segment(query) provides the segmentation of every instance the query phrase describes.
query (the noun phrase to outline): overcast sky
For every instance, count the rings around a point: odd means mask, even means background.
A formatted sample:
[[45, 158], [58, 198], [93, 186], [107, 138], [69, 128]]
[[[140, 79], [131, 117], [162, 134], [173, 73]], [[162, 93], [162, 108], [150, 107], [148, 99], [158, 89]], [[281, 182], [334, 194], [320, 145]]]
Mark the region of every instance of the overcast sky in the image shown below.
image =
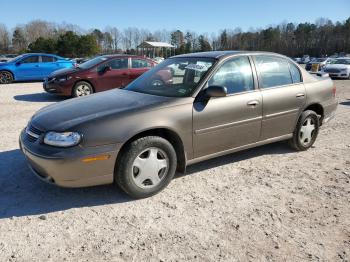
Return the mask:
[[319, 0], [315, 1], [303, 0], [244, 0], [175, 0], [171, 1], [165, 0], [67, 0], [50, 1], [46, 0], [5, 0], [1, 2], [0, 23], [4, 23], [11, 29], [18, 24], [22, 24], [34, 19], [40, 19], [58, 23], [65, 22], [75, 24], [85, 29], [96, 28], [103, 29], [107, 26], [115, 26], [121, 29], [128, 27], [135, 27], [147, 29], [153, 31], [159, 29], [169, 29], [192, 30], [199, 33], [208, 32], [216, 32], [220, 29], [240, 27], [245, 30], [252, 28], [263, 28], [270, 25], [275, 25], [285, 21], [292, 22], [313, 22], [320, 17], [325, 17], [335, 21], [343, 21], [350, 17], [350, 0]]

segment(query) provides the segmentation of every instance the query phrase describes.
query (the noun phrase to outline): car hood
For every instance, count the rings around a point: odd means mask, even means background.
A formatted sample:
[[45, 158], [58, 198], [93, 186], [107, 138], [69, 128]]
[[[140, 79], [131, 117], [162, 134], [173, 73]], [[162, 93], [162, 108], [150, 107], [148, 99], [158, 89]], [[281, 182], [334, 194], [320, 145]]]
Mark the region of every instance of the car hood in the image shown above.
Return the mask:
[[73, 68], [65, 68], [57, 70], [53, 72], [48, 76], [51, 77], [55, 77], [69, 74], [73, 74], [77, 72], [82, 71], [82, 70], [77, 68], [71, 67]]
[[31, 123], [37, 128], [43, 131], [67, 131], [71, 128], [75, 127], [80, 124], [90, 121], [94, 121], [100, 117], [102, 118], [111, 115], [122, 114], [144, 110], [157, 106], [164, 106], [171, 100], [175, 98], [157, 96], [145, 94], [124, 90], [115, 89], [108, 91], [99, 93], [83, 97], [71, 99], [53, 104], [43, 108], [36, 113], [32, 118]]
[[329, 69], [341, 69], [339, 70], [350, 68], [350, 65], [340, 64], [329, 64], [324, 68]]

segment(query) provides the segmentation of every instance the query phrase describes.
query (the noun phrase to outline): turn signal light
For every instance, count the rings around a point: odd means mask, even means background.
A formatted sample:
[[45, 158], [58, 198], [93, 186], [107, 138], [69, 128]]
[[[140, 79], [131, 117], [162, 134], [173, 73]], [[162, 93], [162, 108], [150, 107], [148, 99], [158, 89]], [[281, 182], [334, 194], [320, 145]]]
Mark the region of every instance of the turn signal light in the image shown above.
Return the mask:
[[82, 162], [87, 163], [100, 160], [108, 160], [110, 157], [110, 155], [101, 155], [97, 156], [84, 158], [81, 160]]

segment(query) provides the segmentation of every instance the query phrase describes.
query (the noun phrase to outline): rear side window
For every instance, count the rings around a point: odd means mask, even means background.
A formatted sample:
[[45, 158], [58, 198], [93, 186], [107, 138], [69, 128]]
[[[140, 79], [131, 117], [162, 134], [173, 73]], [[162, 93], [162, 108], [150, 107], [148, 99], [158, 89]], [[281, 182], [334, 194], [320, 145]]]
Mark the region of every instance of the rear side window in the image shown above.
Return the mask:
[[256, 56], [255, 58], [260, 77], [260, 88], [267, 88], [279, 86], [288, 85], [293, 83], [288, 63], [285, 59], [277, 57], [269, 56]]
[[24, 63], [38, 63], [39, 61], [39, 56], [32, 56], [28, 57], [22, 60], [21, 62]]
[[152, 67], [152, 64], [146, 60], [140, 59], [132, 59], [132, 68], [147, 68]]
[[289, 63], [291, 75], [292, 77], [293, 83], [298, 83], [302, 82], [302, 79], [301, 74], [299, 70], [294, 64], [290, 63]]
[[56, 62], [57, 60], [57, 58], [50, 56], [41, 56], [42, 60], [43, 63], [48, 62]]
[[213, 76], [209, 81], [208, 85], [218, 85], [223, 86], [227, 88], [227, 93], [230, 94], [244, 92], [254, 90], [254, 84], [251, 66], [248, 57], [240, 57], [234, 58], [229, 60], [225, 62]]

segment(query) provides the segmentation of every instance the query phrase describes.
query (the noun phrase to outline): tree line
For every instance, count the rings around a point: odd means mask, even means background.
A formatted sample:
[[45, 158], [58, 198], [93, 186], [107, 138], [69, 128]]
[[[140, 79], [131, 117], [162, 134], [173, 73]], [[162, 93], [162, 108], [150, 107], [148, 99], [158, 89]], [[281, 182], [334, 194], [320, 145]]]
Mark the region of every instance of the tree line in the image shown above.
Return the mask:
[[325, 18], [320, 18], [313, 23], [284, 23], [274, 26], [270, 26], [263, 29], [252, 29], [245, 32], [238, 28], [221, 30], [217, 33], [205, 33], [199, 34], [193, 31], [170, 30], [162, 30], [152, 31], [130, 27], [123, 30], [113, 27], [107, 27], [103, 30], [97, 29], [85, 30], [75, 25], [69, 24], [57, 24], [39, 20], [35, 20], [23, 25], [16, 26], [11, 32], [5, 25], [0, 23], [0, 53], [46, 52], [53, 53], [67, 57], [77, 57], [92, 56], [97, 54], [120, 53], [136, 53], [137, 46], [144, 41], [158, 41], [171, 43], [176, 47], [175, 54], [215, 50], [254, 50], [278, 52], [293, 57], [308, 54], [312, 56], [323, 56], [341, 52], [350, 53], [350, 20], [333, 22]]

